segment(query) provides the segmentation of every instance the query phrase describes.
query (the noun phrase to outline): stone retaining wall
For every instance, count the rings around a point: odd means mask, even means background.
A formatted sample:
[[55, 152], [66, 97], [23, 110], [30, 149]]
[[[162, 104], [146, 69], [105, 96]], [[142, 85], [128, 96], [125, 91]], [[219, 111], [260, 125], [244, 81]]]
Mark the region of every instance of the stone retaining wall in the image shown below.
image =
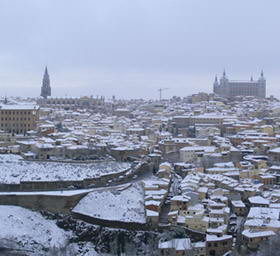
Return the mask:
[[113, 220], [109, 220], [101, 219], [93, 217], [79, 213], [75, 212], [72, 212], [71, 214], [73, 218], [85, 221], [85, 222], [96, 225], [105, 226], [103, 227], [119, 228], [131, 230], [148, 230], [150, 229], [148, 225], [143, 223], [127, 222], [117, 221]]
[[106, 184], [109, 180], [117, 177], [123, 175], [131, 169], [127, 169], [122, 171], [115, 173], [103, 175], [99, 177], [93, 178], [88, 178], [81, 180], [72, 180], [50, 181], [23, 181], [18, 184], [0, 184], [0, 191], [4, 192], [8, 192], [13, 191], [11, 192], [28, 191], [46, 191], [76, 188], [85, 188], [91, 185], [96, 185], [101, 186]]
[[[70, 181], [72, 180], [65, 181], [43, 182], [42, 181], [36, 182], [22, 182], [19, 184], [0, 184], [0, 190], [3, 192], [14, 192], [16, 193], [2, 194], [0, 192], [0, 205], [14, 205], [23, 207], [38, 211], [43, 210], [55, 213], [60, 213], [69, 214], [76, 205], [88, 192], [83, 192], [72, 195], [61, 194], [60, 196], [58, 191], [56, 195], [46, 194], [41, 194], [35, 191], [52, 191], [64, 189], [70, 186], [80, 186], [80, 188], [85, 188], [91, 185], [98, 187], [100, 187], [104, 184], [106, 184], [109, 179], [125, 174], [127, 170], [120, 173], [111, 174], [98, 178], [86, 179], [82, 181]], [[104, 220], [88, 218], [88, 216], [83, 216], [77, 213], [74, 216], [88, 222], [111, 227], [138, 230], [148, 229], [147, 224], [136, 223], [112, 222]], [[150, 171], [151, 165], [146, 162], [143, 162], [135, 167], [132, 172], [124, 178], [123, 183], [132, 176], [141, 172]], [[33, 191], [37, 193], [18, 193], [15, 192], [25, 192], [27, 191]], [[121, 182], [116, 182], [116, 184]]]
[[[5, 192], [13, 192], [44, 191], [49, 191], [66, 189], [78, 189], [92, 187], [98, 187], [105, 186], [109, 181], [119, 177], [120, 176], [124, 176], [124, 178], [114, 183], [115, 185], [123, 183], [130, 180], [134, 175], [141, 172], [150, 171], [151, 165], [146, 162], [144, 162], [139, 165], [133, 168], [127, 169], [116, 173], [106, 174], [99, 177], [92, 178], [88, 178], [81, 180], [72, 180], [50, 181], [23, 181], [18, 184], [0, 184], [0, 191]], [[131, 171], [127, 176], [126, 173], [130, 171]]]
[[60, 213], [69, 214], [72, 208], [74, 208], [76, 205], [88, 192], [72, 195], [45, 195], [35, 194], [25, 195], [15, 194], [5, 195], [7, 194], [1, 195], [0, 193], [0, 205], [14, 205], [23, 207], [38, 211], [42, 210], [47, 211], [54, 213]]

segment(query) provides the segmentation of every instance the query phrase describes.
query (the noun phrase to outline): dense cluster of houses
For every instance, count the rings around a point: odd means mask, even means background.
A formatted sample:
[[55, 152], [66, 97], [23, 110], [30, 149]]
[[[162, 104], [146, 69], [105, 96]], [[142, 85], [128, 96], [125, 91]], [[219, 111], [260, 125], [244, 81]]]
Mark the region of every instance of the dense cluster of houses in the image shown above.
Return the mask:
[[192, 236], [173, 239], [159, 242], [159, 249], [162, 255], [205, 255], [218, 256], [236, 249], [255, 250], [260, 246], [261, 242], [279, 234], [280, 226], [280, 102], [274, 98], [259, 99], [251, 97], [241, 97], [230, 101], [211, 94], [198, 94], [183, 99], [176, 97], [169, 100], [156, 101], [134, 100], [122, 100], [104, 101], [98, 110], [81, 106], [73, 108], [53, 108], [49, 106], [39, 108], [39, 118], [35, 129], [23, 134], [11, 134], [6, 131], [0, 131], [0, 152], [20, 154], [24, 159], [32, 161], [78, 161], [115, 159], [119, 161], [134, 161], [141, 158], [154, 162], [153, 175], [142, 180], [144, 192], [145, 215], [148, 224], [156, 229], [163, 226], [179, 227], [195, 234], [201, 235], [205, 238], [197, 242]]
[[153, 226], [157, 226], [159, 223], [159, 215], [162, 207], [168, 195], [168, 193], [170, 188], [171, 176], [172, 166], [168, 163], [162, 163], [159, 167], [159, 169], [157, 173], [157, 178], [155, 179], [151, 179], [143, 181], [144, 190], [145, 194], [145, 206], [147, 222]]

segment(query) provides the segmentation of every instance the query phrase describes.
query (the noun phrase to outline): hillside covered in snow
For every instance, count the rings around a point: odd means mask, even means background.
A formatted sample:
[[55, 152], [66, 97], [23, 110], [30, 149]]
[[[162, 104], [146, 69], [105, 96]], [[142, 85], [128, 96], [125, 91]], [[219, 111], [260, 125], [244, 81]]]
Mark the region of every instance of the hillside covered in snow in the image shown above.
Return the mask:
[[115, 189], [108, 189], [99, 191], [91, 192], [81, 200], [73, 210], [74, 212], [93, 217], [101, 219], [127, 222], [144, 223], [146, 222], [145, 216], [144, 205], [144, 196], [143, 187], [139, 184], [136, 183], [127, 187]]
[[63, 230], [57, 227], [54, 221], [50, 220], [46, 220], [41, 214], [21, 207], [15, 206], [8, 206], [0, 205], [0, 239], [1, 247], [12, 248], [30, 252], [38, 253], [43, 251], [46, 252], [51, 249], [58, 248], [56, 249], [64, 248], [68, 243], [68, 237], [67, 233]]

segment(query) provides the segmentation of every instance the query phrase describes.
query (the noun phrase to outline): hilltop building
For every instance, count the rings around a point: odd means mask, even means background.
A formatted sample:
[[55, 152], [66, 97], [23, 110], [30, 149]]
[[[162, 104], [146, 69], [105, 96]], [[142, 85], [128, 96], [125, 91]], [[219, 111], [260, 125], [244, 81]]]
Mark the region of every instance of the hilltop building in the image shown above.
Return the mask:
[[104, 105], [105, 100], [104, 97], [98, 97], [94, 98], [93, 96], [83, 96], [85, 97], [69, 98], [51, 98], [45, 99], [47, 98], [42, 98], [37, 101], [37, 104], [41, 106], [42, 107], [54, 108], [59, 109], [70, 109], [85, 108], [89, 108], [89, 109]]
[[251, 79], [242, 81], [243, 80], [229, 80], [226, 75], [226, 72], [224, 71], [222, 76], [219, 82], [217, 77], [216, 75], [215, 80], [213, 86], [213, 91], [220, 96], [231, 99], [237, 96], [252, 96], [260, 98], [265, 98], [266, 96], [266, 81], [263, 74], [263, 70], [261, 73], [261, 77], [257, 80], [253, 80], [252, 76]]
[[37, 104], [41, 107], [46, 107], [62, 109], [67, 109], [88, 108], [96, 108], [105, 104], [105, 98], [101, 96], [102, 97], [98, 97], [94, 98], [93, 96], [75, 97], [77, 98], [66, 97], [52, 98], [53, 97], [48, 98], [48, 96], [51, 96], [51, 91], [50, 80], [47, 67], [45, 69], [41, 90], [41, 95], [42, 97], [37, 100]]

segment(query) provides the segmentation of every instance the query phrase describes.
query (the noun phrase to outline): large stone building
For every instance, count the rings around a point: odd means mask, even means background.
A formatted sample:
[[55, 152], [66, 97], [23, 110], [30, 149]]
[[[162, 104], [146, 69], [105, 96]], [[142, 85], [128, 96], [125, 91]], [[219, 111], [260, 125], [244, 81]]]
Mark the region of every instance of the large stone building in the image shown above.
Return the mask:
[[0, 130], [10, 133], [17, 134], [25, 134], [27, 131], [36, 129], [38, 120], [39, 120], [39, 107], [36, 105], [11, 105], [5, 104], [0, 106]]
[[41, 90], [41, 96], [42, 97], [37, 100], [37, 104], [41, 107], [46, 107], [64, 109], [90, 108], [94, 108], [95, 109], [99, 107], [105, 103], [105, 98], [101, 96], [102, 97], [98, 97], [94, 98], [93, 96], [88, 96], [73, 98], [68, 97], [62, 98], [64, 97], [58, 98], [49, 98], [47, 97], [52, 95], [51, 94], [50, 80], [47, 67], [46, 67], [42, 83]]
[[85, 108], [89, 108], [89, 109], [98, 107], [99, 106], [104, 105], [105, 100], [104, 97], [101, 97], [95, 98], [91, 96], [83, 96], [85, 97], [73, 98], [41, 98], [36, 102], [42, 107], [46, 107], [62, 109], [70, 109]]
[[213, 86], [213, 92], [223, 97], [231, 99], [237, 96], [252, 96], [260, 98], [265, 98], [266, 96], [266, 81], [262, 71], [260, 78], [257, 80], [253, 80], [252, 76], [251, 79], [242, 81], [238, 80], [229, 80], [226, 75], [225, 70], [219, 82], [217, 77], [216, 75], [215, 80]]

